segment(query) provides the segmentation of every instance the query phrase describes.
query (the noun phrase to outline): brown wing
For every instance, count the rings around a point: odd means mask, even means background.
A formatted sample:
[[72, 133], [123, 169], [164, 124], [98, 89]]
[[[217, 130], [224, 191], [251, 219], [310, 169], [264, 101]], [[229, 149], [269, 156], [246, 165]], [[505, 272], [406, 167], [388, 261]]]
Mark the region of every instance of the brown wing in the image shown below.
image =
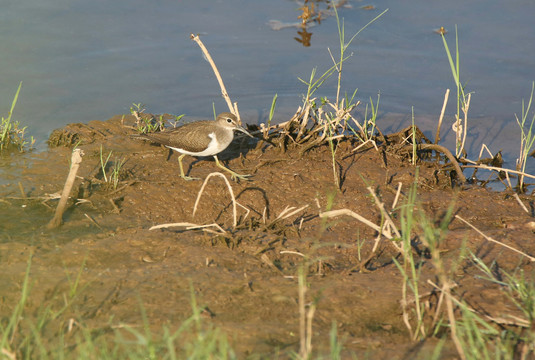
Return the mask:
[[191, 152], [201, 152], [206, 148], [212, 139], [208, 135], [213, 131], [211, 131], [214, 121], [200, 121], [196, 122], [190, 123], [177, 128], [171, 129], [161, 132], [139, 135], [136, 137], [148, 140], [170, 147], [179, 148]]

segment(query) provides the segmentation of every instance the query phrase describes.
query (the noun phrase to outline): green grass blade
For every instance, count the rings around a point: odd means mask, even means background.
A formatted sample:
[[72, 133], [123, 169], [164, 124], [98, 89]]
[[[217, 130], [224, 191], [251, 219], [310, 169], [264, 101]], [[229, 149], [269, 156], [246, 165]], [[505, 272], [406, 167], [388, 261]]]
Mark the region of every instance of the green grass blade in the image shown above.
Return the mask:
[[273, 118], [274, 113], [276, 105], [277, 97], [278, 99], [278, 94], [275, 94], [273, 98], [271, 106], [270, 111], [268, 122], [268, 129], [271, 125], [271, 122]]

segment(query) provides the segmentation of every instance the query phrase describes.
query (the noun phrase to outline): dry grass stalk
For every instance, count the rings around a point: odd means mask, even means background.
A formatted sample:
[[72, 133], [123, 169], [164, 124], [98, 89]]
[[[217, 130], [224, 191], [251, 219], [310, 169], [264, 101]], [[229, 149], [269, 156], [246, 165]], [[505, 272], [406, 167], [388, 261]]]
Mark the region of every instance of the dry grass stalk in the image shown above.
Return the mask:
[[[501, 317], [493, 317], [488, 315], [484, 315], [486, 318], [495, 323], [500, 325], [517, 326], [517, 327], [530, 328], [531, 324], [529, 320], [520, 318], [517, 317], [509, 314], [505, 314], [507, 318]], [[470, 308], [471, 312], [475, 312], [475, 310]]]
[[278, 215], [276, 219], [271, 222], [268, 226], [269, 227], [273, 225], [277, 222], [288, 218], [302, 211], [308, 207], [310, 205], [305, 205], [298, 209], [294, 207], [286, 206], [286, 208]]
[[473, 165], [462, 165], [463, 168], [476, 168], [480, 169], [491, 170], [501, 172], [509, 173], [517, 175], [519, 175], [530, 178], [535, 179], [535, 175], [533, 175], [523, 172], [515, 170], [505, 168], [497, 167], [481, 164], [475, 164]]
[[468, 112], [470, 104], [471, 98], [471, 93], [469, 93], [462, 109], [464, 114], [463, 135], [460, 151], [458, 155], [459, 156], [464, 150], [468, 129], [467, 123], [468, 119]]
[[[312, 303], [309, 306], [306, 313], [307, 335], [306, 344], [306, 348], [307, 354], [311, 354], [312, 350], [312, 323], [316, 308], [316, 305]], [[308, 356], [302, 358], [307, 359], [310, 357]]]
[[205, 57], [210, 64], [212, 68], [220, 86], [222, 95], [226, 102], [228, 106], [231, 113], [235, 114], [238, 119], [238, 122], [241, 123], [241, 121], [237, 105], [237, 103], [232, 103], [229, 96], [220, 74], [209, 52], [200, 39], [198, 35], [191, 34], [190, 38], [198, 44], [202, 51]]
[[299, 252], [295, 251], [286, 250], [282, 250], [278, 253], [283, 254], [290, 254], [297, 255], [303, 257], [305, 257], [305, 255]]
[[407, 281], [403, 281], [402, 284], [402, 294], [400, 302], [400, 305], [402, 309], [402, 317], [403, 321], [409, 332], [410, 340], [414, 339], [414, 332], [410, 323], [409, 316], [408, 307], [409, 305], [407, 300], [406, 302], [407, 294]]
[[432, 242], [424, 236], [421, 239], [423, 244], [429, 249], [432, 261], [435, 268], [436, 274], [442, 286], [440, 289], [444, 296], [449, 324], [451, 338], [455, 346], [459, 356], [463, 360], [467, 359], [462, 345], [457, 335], [457, 323], [455, 317], [453, 302], [454, 300], [450, 290], [456, 286], [450, 279], [446, 270], [438, 248], [437, 246], [432, 245]]
[[12, 360], [16, 360], [16, 354], [13, 352], [11, 352], [4, 348], [1, 349], [1, 354], [5, 356], [7, 357], [5, 358]]
[[140, 115], [142, 113], [146, 110], [144, 109], [140, 110], [134, 110], [132, 113], [136, 120], [136, 125], [139, 125], [143, 123], [143, 120]]
[[[457, 335], [457, 328], [456, 321], [454, 315], [453, 302], [459, 303], [451, 294], [451, 287], [448, 279], [447, 282], [443, 284], [442, 288], [430, 281], [427, 281], [437, 289], [443, 294], [445, 295], [447, 308], [448, 317], [450, 325], [450, 331], [452, 340], [457, 350], [459, 356], [462, 360], [466, 360], [466, 355], [463, 348]], [[441, 277], [439, 273], [439, 279]]]
[[388, 227], [388, 231], [390, 232], [394, 232], [397, 238], [401, 238], [401, 235], [392, 219], [386, 210], [385, 211], [384, 205], [379, 199], [376, 194], [374, 190], [371, 186], [368, 186], [367, 189], [370, 193], [374, 199], [376, 205], [379, 209], [381, 213], [385, 220], [384, 223], [384, 227]]
[[23, 186], [21, 182], [18, 182], [18, 186], [21, 193], [21, 195], [22, 199], [26, 199], [27, 197]]
[[273, 270], [276, 272], [280, 275], [284, 276], [284, 274], [273, 262], [268, 256], [266, 253], [264, 253], [260, 256], [260, 260], [267, 265]]
[[66, 208], [67, 202], [71, 191], [74, 184], [79, 167], [82, 161], [82, 157], [84, 154], [81, 149], [74, 149], [72, 153], [71, 160], [71, 165], [66, 182], [65, 183], [55, 214], [51, 221], [47, 225], [47, 229], [52, 229], [56, 228], [60, 226], [62, 222], [62, 216]]
[[[304, 110], [302, 112], [301, 121], [298, 133], [296, 137], [296, 141], [299, 141], [308, 123], [309, 114], [310, 112], [311, 102], [315, 100], [313, 98], [312, 100], [306, 103]], [[299, 107], [298, 111], [301, 108]]]
[[482, 144], [479, 155], [478, 160], [481, 160], [483, 152], [486, 150], [490, 157], [492, 158], [494, 156], [491, 152], [490, 149], [485, 145], [487, 144]]
[[[509, 189], [513, 189], [513, 188], [510, 177], [508, 172], [505, 172], [506, 178], [509, 188]], [[503, 181], [502, 182], [503, 184]]]
[[456, 155], [459, 159], [463, 153], [465, 153], [464, 147], [466, 139], [468, 128], [467, 124], [469, 107], [470, 106], [471, 94], [469, 93], [466, 97], [466, 101], [463, 101], [463, 105], [461, 109], [465, 117], [462, 120], [459, 116], [459, 114], [456, 115], [456, 121], [452, 125], [452, 129], [456, 135]]
[[[319, 211], [319, 218], [329, 218], [336, 217], [344, 215], [346, 216], [350, 216], [356, 219], [380, 233], [382, 229], [377, 225], [358, 214], [348, 209], [341, 209], [337, 210], [333, 210], [324, 212]], [[386, 232], [382, 234], [387, 238], [391, 239], [391, 234]]]
[[290, 124], [291, 123], [296, 121], [300, 117], [303, 112], [303, 109], [299, 106], [295, 113], [289, 121], [283, 122], [282, 123], [273, 125], [269, 127], [264, 127], [264, 130], [257, 131], [253, 132], [250, 133], [253, 134], [257, 134], [264, 131], [264, 132], [268, 132], [272, 130], [280, 130], [284, 128]]
[[[435, 328], [436, 324], [437, 324], [439, 319], [439, 315], [441, 314], [442, 305], [444, 300], [445, 293], [441, 291], [437, 304], [436, 309], [431, 326], [431, 328]], [[432, 281], [428, 279], [427, 282], [438, 289], [440, 288], [432, 282]]]
[[[395, 239], [391, 232], [384, 228], [377, 225], [358, 214], [348, 209], [342, 209], [338, 210], [333, 210], [325, 212], [319, 212], [319, 218], [328, 218], [340, 216], [344, 215], [353, 217], [359, 221], [370, 227], [385, 237], [390, 240]], [[397, 250], [401, 252], [401, 248], [393, 241], [390, 243], [395, 246]]]
[[526, 257], [531, 261], [533, 262], [535, 261], [535, 257], [533, 257], [521, 251], [503, 243], [492, 238], [488, 236], [482, 232], [473, 225], [468, 222], [458, 215], [455, 215], [455, 217], [470, 227], [487, 240], [495, 243], [511, 250]]
[[342, 135], [339, 135], [328, 137], [324, 140], [328, 141], [331, 141], [339, 139], [343, 139], [346, 135], [340, 134]]
[[353, 152], [357, 151], [362, 147], [368, 143], [371, 143], [374, 147], [376, 151], [380, 151], [379, 150], [375, 141], [371, 139], [369, 139], [362, 143], [358, 146], [351, 150], [351, 152]]
[[[218, 235], [227, 235], [226, 231], [219, 225], [216, 223], [204, 225], [200, 225], [192, 223], [184, 222], [180, 222], [178, 223], [174, 223], [162, 224], [153, 226], [148, 230], [153, 230], [166, 228], [177, 227], [185, 227], [185, 230], [201, 230], [210, 233]], [[217, 229], [217, 232], [209, 228], [213, 228], [212, 227]]]
[[511, 184], [510, 174], [514, 174], [520, 177], [526, 177], [530, 178], [535, 179], [535, 176], [521, 171], [509, 169], [498, 166], [493, 166], [481, 163], [481, 159], [482, 153], [486, 150], [489, 154], [491, 158], [496, 157], [490, 151], [487, 146], [483, 144], [479, 155], [478, 162], [474, 161], [464, 158], [462, 159], [463, 163], [467, 163], [469, 165], [462, 165], [463, 168], [473, 168], [477, 170], [480, 169], [492, 171], [496, 171], [504, 174], [507, 184], [505, 184], [501, 176], [497, 177], [507, 188], [513, 189], [512, 182]]
[[515, 191], [514, 196], [515, 198], [520, 205], [523, 210], [527, 213], [530, 214], [529, 210], [527, 208], [523, 203], [520, 198], [518, 194]]
[[[417, 306], [415, 297], [409, 297], [407, 294], [407, 289], [408, 285], [407, 281], [403, 281], [402, 286], [402, 297], [400, 303], [402, 310], [402, 318], [405, 325], [409, 331], [410, 338], [415, 342], [418, 338], [419, 333], [423, 338], [427, 337], [426, 328], [422, 320], [422, 313], [421, 309]], [[409, 305], [413, 305], [416, 313], [416, 318], [420, 320], [417, 321], [419, 322], [418, 331], [414, 331], [410, 322], [409, 313]], [[426, 297], [424, 296], [418, 296], [418, 300]]]
[[393, 202], [392, 205], [391, 209], [394, 210], [396, 206], [400, 196], [402, 187], [402, 182], [398, 182], [398, 185], [395, 197]]
[[[482, 314], [467, 304], [461, 304], [458, 299], [453, 298], [453, 300], [458, 306], [462, 306], [461, 305], [471, 312], [485, 317], [490, 320], [498, 324], [503, 325], [512, 325], [522, 327], [526, 327], [526, 328], [530, 326], [530, 322], [528, 320], [520, 318], [510, 314], [506, 314], [507, 319], [500, 317], [494, 317], [487, 314], [486, 313]], [[441, 288], [432, 281], [428, 279], [427, 282], [437, 290], [441, 290]], [[437, 312], [441, 308], [437, 307]]]
[[[397, 238], [402, 238], [396, 226], [389, 215], [384, 208], [384, 204], [380, 201], [375, 192], [374, 189], [369, 186], [368, 185], [367, 189], [370, 193], [374, 199], [376, 205], [380, 211], [383, 217], [384, 221], [382, 221], [381, 232], [379, 232], [374, 242], [374, 245], [370, 254], [366, 260], [361, 263], [361, 272], [365, 271], [365, 268], [375, 255], [378, 246], [381, 239], [381, 234], [386, 231], [392, 236], [392, 232], [395, 233]], [[396, 248], [400, 252], [402, 252], [402, 247], [400, 248], [395, 242], [391, 242]]]
[[435, 138], [435, 144], [439, 144], [438, 143], [440, 140], [440, 131], [444, 116], [445, 112], [445, 111], [449, 97], [450, 89], [447, 89], [444, 98], [444, 100], [442, 108], [437, 127], [437, 130]]
[[316, 307], [313, 303], [308, 305], [307, 308], [306, 299], [307, 287], [305, 270], [301, 268], [298, 278], [298, 298], [300, 321], [300, 350], [299, 355], [300, 359], [309, 359], [312, 351], [312, 323]]
[[251, 211], [250, 209], [242, 205], [238, 202], [236, 200], [236, 205], [237, 205], [246, 211], [246, 213], [243, 218], [242, 220], [248, 219], [247, 218], [249, 215]]
[[233, 208], [233, 227], [235, 228], [237, 225], [237, 214], [236, 205], [237, 203], [231, 186], [228, 180], [222, 173], [218, 172], [214, 172], [209, 174], [204, 181], [202, 186], [199, 192], [196, 200], [194, 205], [193, 212], [192, 216], [196, 216], [195, 215], [199, 201], [206, 185], [209, 179], [213, 176], [219, 176], [223, 178], [226, 184], [230, 194], [232, 200]]
[[[362, 134], [366, 134], [366, 131], [365, 124], [361, 125], [353, 116], [354, 115], [349, 115], [349, 119], [351, 119], [353, 123], [357, 126], [359, 130]], [[359, 104], [360, 104], [360, 101], [356, 103]]]
[[86, 213], [84, 213], [84, 216], [92, 223], [98, 228], [103, 231], [104, 230], [98, 223], [95, 219], [88, 214]]

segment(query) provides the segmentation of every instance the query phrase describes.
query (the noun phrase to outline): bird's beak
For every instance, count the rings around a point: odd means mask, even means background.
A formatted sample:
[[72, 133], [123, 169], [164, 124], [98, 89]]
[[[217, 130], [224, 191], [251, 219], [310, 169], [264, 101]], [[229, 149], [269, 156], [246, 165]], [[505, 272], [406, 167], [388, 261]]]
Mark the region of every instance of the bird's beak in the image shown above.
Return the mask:
[[254, 136], [250, 134], [246, 129], [241, 126], [236, 126], [235, 129], [248, 135], [249, 137], [254, 138]]

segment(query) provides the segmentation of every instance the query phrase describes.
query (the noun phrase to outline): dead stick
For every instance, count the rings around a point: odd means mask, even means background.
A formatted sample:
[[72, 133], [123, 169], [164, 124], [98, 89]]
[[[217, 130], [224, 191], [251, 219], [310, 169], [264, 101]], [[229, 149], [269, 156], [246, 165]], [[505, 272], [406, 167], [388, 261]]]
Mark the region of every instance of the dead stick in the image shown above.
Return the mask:
[[60, 226], [62, 222], [62, 216], [65, 210], [67, 202], [75, 180], [77, 172], [82, 161], [82, 157], [84, 154], [81, 149], [75, 149], [72, 154], [71, 159], [71, 165], [66, 182], [65, 183], [60, 200], [56, 209], [55, 215], [51, 221], [47, 225], [47, 229], [54, 229]]
[[219, 83], [221, 89], [222, 95], [225, 100], [226, 101], [230, 111], [238, 117], [238, 122], [242, 123], [241, 122], [237, 106], [234, 106], [229, 96], [222, 79], [216, 65], [208, 51], [200, 39], [198, 35], [190, 34], [190, 38], [198, 44], [206, 58], [210, 64], [212, 68]]

